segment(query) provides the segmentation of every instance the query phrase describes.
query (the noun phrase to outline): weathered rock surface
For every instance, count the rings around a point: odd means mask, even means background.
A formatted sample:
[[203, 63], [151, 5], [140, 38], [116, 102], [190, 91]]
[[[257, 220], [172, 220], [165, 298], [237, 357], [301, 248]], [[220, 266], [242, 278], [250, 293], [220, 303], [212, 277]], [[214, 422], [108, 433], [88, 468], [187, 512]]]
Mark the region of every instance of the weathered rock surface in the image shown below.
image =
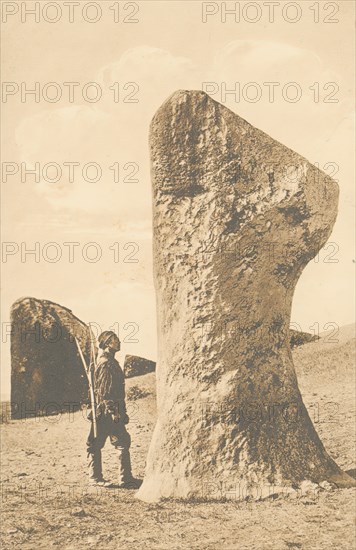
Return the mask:
[[151, 502], [162, 497], [191, 498], [215, 498], [217, 491], [227, 498], [243, 498], [250, 490], [258, 496], [270, 493], [272, 487], [289, 487], [308, 479], [314, 482], [337, 480], [340, 485], [354, 483], [327, 454], [314, 428], [302, 401], [291, 356], [289, 326], [293, 293], [302, 270], [328, 239], [337, 215], [338, 187], [334, 181], [301, 156], [279, 143], [203, 93], [196, 91], [177, 91], [164, 103], [153, 118], [150, 134], [153, 185], [154, 269], [158, 319], [158, 338], [157, 385], [158, 419], [148, 453], [145, 479], [137, 497]]
[[87, 400], [88, 392], [87, 378], [78, 353], [74, 338], [76, 336], [83, 351], [87, 364], [90, 358], [90, 331], [88, 326], [73, 315], [69, 309], [50, 301], [31, 298], [23, 298], [14, 303], [11, 310], [11, 386], [12, 418], [23, 418], [31, 415], [31, 410], [38, 415], [45, 414], [58, 413], [58, 409], [68, 409], [69, 403], [73, 406]]
[[148, 373], [154, 372], [157, 364], [153, 361], [137, 356], [130, 355], [126, 355], [124, 362], [124, 374], [126, 378], [144, 375]]
[[[155, 372], [156, 366], [156, 362], [138, 356], [132, 355], [126, 355], [124, 361], [124, 374], [126, 378], [129, 378], [144, 375], [148, 373]], [[291, 348], [298, 347], [310, 342], [317, 341], [320, 337], [305, 332], [294, 330], [290, 330], [290, 344]]]

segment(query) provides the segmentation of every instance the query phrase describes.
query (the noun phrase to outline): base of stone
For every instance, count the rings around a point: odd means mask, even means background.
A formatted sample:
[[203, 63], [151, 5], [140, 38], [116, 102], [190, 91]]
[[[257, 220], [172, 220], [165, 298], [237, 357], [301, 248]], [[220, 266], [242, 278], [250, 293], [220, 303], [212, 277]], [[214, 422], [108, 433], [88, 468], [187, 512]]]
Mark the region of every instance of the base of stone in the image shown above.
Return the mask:
[[169, 499], [196, 501], [225, 501], [229, 500], [238, 501], [257, 501], [284, 496], [295, 498], [308, 494], [316, 495], [322, 491], [330, 491], [339, 489], [356, 487], [356, 480], [345, 472], [334, 474], [316, 484], [313, 480], [306, 479], [296, 484], [289, 484], [249, 483], [243, 480], [235, 482], [227, 481], [208, 480], [193, 489], [187, 480], [175, 482], [166, 478], [162, 483], [162, 477], [151, 477], [144, 482], [134, 497], [146, 503], [156, 503], [162, 500]]

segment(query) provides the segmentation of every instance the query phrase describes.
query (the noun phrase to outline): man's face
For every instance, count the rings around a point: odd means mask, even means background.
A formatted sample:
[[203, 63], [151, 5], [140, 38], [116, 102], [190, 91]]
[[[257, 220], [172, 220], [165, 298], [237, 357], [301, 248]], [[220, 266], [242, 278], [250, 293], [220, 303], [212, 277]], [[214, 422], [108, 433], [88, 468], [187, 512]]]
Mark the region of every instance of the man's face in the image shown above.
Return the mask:
[[121, 346], [119, 338], [115, 335], [113, 335], [110, 339], [108, 345], [109, 348], [115, 352], [120, 351]]

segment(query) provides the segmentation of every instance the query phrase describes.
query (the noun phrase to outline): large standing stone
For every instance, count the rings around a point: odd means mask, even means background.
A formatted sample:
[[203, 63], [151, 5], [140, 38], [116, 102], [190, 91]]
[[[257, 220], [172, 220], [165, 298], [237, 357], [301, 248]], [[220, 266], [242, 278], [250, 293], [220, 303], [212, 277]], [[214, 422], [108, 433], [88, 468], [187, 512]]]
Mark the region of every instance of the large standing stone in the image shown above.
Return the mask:
[[327, 479], [346, 485], [353, 482], [326, 453], [303, 404], [293, 365], [289, 341], [289, 326], [293, 293], [302, 270], [328, 239], [337, 215], [338, 185], [301, 156], [279, 143], [203, 93], [196, 91], [177, 91], [163, 104], [152, 121], [150, 136], [153, 184], [154, 264], [158, 319], [158, 343], [157, 380], [158, 417], [148, 455], [146, 475], [137, 497], [147, 501], [167, 497], [243, 498], [247, 493], [267, 494], [273, 486], [290, 486], [308, 478], [317, 482]]
[[12, 418], [22, 418], [31, 416], [31, 411], [37, 415], [55, 413], [59, 410], [78, 407], [80, 403], [87, 400], [88, 394], [88, 385], [86, 375], [76, 347], [74, 336], [76, 336], [88, 363], [90, 358], [90, 341], [91, 335], [89, 327], [72, 314], [70, 310], [53, 302], [31, 298], [23, 298], [14, 303], [11, 310], [11, 402]]

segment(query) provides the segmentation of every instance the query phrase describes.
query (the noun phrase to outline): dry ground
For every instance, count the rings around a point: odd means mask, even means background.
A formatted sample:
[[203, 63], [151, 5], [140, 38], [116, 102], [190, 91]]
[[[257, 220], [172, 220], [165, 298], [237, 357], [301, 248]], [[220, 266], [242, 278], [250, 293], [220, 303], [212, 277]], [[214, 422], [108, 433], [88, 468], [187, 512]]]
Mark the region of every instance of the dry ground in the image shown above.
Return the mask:
[[[279, 550], [291, 548], [310, 550], [351, 550], [355, 548], [354, 535], [355, 489], [346, 489], [320, 492], [291, 499], [280, 497], [259, 502], [189, 503], [166, 501], [159, 505], [146, 504], [134, 499], [135, 491], [112, 489], [89, 489], [86, 483], [85, 440], [89, 425], [83, 412], [53, 417], [12, 421], [2, 424], [2, 549], [37, 549], [57, 548], [61, 550], [102, 549], [191, 550]], [[332, 457], [346, 470], [354, 469], [355, 433], [354, 326], [342, 328], [334, 343], [327, 337], [294, 350], [293, 355], [304, 399], [321, 438]], [[129, 427], [132, 438], [132, 457], [135, 476], [143, 477], [146, 454], [155, 419], [154, 373], [141, 377], [127, 380], [127, 391], [136, 386], [150, 395], [128, 403], [131, 420]], [[108, 443], [104, 450], [104, 470], [107, 477], [116, 480], [115, 452]], [[137, 387], [130, 391], [137, 394]]]

